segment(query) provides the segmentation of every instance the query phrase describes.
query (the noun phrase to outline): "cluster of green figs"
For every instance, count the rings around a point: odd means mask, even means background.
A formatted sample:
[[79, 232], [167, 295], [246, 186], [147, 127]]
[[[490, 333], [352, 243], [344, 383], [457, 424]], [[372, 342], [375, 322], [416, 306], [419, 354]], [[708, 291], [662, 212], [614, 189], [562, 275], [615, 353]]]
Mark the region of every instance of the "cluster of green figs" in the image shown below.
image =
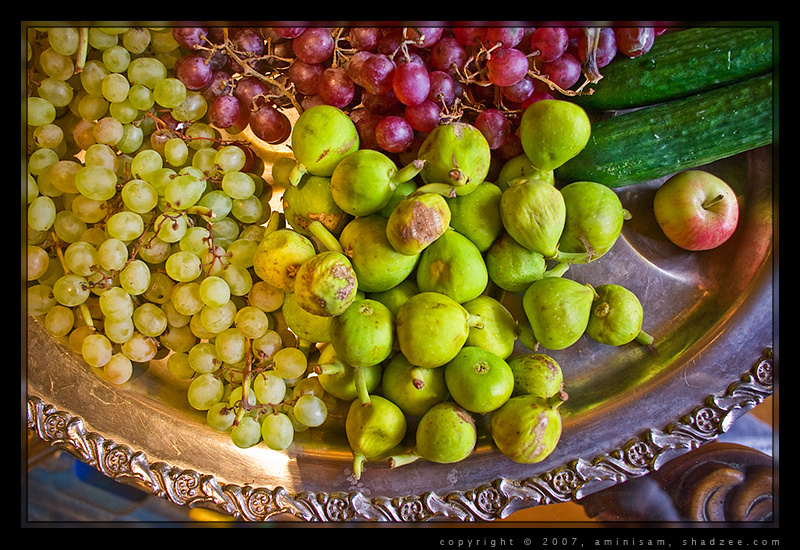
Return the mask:
[[[592, 129], [584, 109], [568, 101], [546, 100], [533, 103], [522, 116], [520, 132], [525, 154], [506, 162], [495, 181], [486, 181], [492, 159], [487, 141], [475, 127], [458, 121], [440, 125], [427, 136], [415, 160], [402, 168], [381, 152], [360, 147], [356, 127], [343, 111], [323, 104], [302, 112], [292, 131], [292, 156], [276, 161], [272, 173], [276, 184], [284, 186], [283, 209], [286, 225], [271, 223], [253, 258], [255, 275], [287, 293], [282, 311], [287, 325], [301, 340], [318, 343], [321, 351], [315, 370], [325, 391], [351, 402], [345, 426], [354, 457], [353, 472], [360, 478], [365, 462], [383, 456], [395, 467], [420, 459], [441, 463], [459, 462], [471, 454], [477, 442], [475, 415], [491, 414], [491, 435], [501, 453], [520, 463], [540, 462], [553, 451], [561, 435], [560, 405], [567, 399], [561, 367], [540, 349], [563, 350], [585, 334], [606, 345], [652, 341], [642, 329], [642, 305], [631, 292], [619, 285], [590, 286], [563, 276], [570, 264], [595, 262], [616, 242], [627, 214], [614, 191], [593, 182], [575, 182], [557, 189], [552, 171], [584, 149]], [[490, 282], [503, 292], [521, 293], [527, 323], [517, 321], [500, 301], [485, 291]], [[408, 416], [419, 417], [412, 450], [394, 451], [410, 429]], [[517, 339], [530, 351], [512, 356]]]

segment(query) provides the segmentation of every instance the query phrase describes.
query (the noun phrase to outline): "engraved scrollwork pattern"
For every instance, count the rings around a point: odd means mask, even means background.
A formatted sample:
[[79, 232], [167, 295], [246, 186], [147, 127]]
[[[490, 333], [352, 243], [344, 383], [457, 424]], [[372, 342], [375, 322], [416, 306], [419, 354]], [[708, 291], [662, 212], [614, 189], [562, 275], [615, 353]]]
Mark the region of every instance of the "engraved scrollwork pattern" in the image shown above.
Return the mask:
[[470, 491], [456, 492], [442, 496], [431, 493], [392, 499], [382, 497], [368, 498], [360, 493], [344, 494], [304, 493], [292, 496], [280, 487], [271, 489], [252, 487], [220, 486], [214, 477], [189, 470], [178, 469], [159, 462], [149, 464], [143, 454], [106, 440], [100, 435], [86, 432], [82, 420], [62, 411], [57, 411], [38, 397], [29, 395], [27, 407], [27, 426], [44, 440], [59, 445], [110, 477], [133, 480], [156, 495], [180, 505], [212, 507], [237, 518], [253, 521], [263, 521], [279, 515], [307, 521], [347, 521], [357, 519], [410, 522], [428, 521], [438, 517], [453, 518], [463, 521], [485, 521], [504, 517], [518, 508], [568, 501], [658, 469], [666, 460], [694, 449], [724, 433], [733, 421], [772, 394], [773, 365], [771, 349], [767, 349], [753, 367], [721, 395], [713, 395], [691, 412], [662, 430], [651, 429], [617, 449], [589, 460], [579, 459], [538, 476], [516, 481], [502, 479]]

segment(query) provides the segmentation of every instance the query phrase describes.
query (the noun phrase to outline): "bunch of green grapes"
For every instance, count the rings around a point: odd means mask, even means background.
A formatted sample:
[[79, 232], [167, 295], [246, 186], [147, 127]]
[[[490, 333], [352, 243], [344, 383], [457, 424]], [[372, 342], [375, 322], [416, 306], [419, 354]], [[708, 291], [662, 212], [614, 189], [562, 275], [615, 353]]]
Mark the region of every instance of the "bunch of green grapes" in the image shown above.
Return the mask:
[[294, 432], [321, 425], [328, 415], [316, 380], [308, 379], [308, 355], [289, 334], [279, 333], [277, 314], [285, 294], [253, 275], [253, 256], [270, 222], [283, 222], [270, 208], [272, 189], [262, 176], [264, 167], [245, 143], [221, 140], [219, 131], [207, 122], [208, 98], [176, 76], [178, 61], [189, 54], [168, 28], [88, 28], [56, 27], [28, 29], [27, 166], [25, 197], [27, 202], [27, 303], [29, 315], [40, 316], [48, 333], [73, 349], [92, 368], [114, 385], [129, 382], [136, 364], [165, 358], [170, 374], [188, 384], [187, 401], [193, 408], [206, 412], [209, 426], [229, 433], [238, 447], [250, 447], [262, 440], [271, 448], [284, 449], [292, 443]]

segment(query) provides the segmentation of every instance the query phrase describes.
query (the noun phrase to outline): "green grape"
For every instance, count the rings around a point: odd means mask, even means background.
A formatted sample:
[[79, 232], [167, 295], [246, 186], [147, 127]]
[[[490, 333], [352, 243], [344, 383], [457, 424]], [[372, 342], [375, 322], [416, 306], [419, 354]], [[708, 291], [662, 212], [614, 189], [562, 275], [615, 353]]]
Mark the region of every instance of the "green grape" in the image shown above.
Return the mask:
[[253, 306], [245, 306], [237, 311], [234, 322], [237, 329], [247, 338], [253, 339], [264, 335], [270, 326], [270, 322], [265, 312]]
[[230, 256], [229, 258], [230, 264], [249, 268], [253, 266], [253, 259], [259, 243], [253, 240], [245, 238], [244, 239], [240, 233], [240, 238], [233, 241], [227, 248], [227, 252]]
[[205, 148], [210, 148], [214, 145], [217, 134], [213, 127], [205, 123], [199, 122], [195, 122], [185, 131], [185, 135], [189, 140], [188, 144], [190, 148], [197, 150]]
[[112, 319], [106, 318], [103, 329], [105, 334], [113, 343], [122, 344], [131, 339], [136, 330], [132, 317], [127, 317], [120, 319]]
[[37, 284], [28, 288], [27, 295], [27, 310], [30, 315], [44, 315], [53, 307], [58, 304], [57, 300], [53, 297], [53, 287], [45, 284]]
[[264, 208], [263, 204], [259, 198], [253, 195], [244, 199], [235, 199], [232, 205], [231, 214], [239, 221], [246, 224], [254, 224], [261, 218], [264, 212]]
[[173, 51], [179, 47], [179, 45], [172, 34], [171, 29], [167, 28], [163, 30], [156, 30], [151, 27], [151, 44], [155, 52], [164, 53]]
[[156, 337], [162, 334], [167, 329], [167, 319], [165, 313], [155, 304], [147, 302], [137, 307], [134, 311], [133, 320], [136, 329], [145, 336]]
[[221, 432], [225, 432], [231, 429], [235, 420], [236, 415], [235, 411], [226, 403], [220, 401], [208, 409], [206, 418], [209, 425], [212, 429]]
[[148, 301], [158, 305], [162, 305], [170, 300], [171, 292], [175, 285], [175, 283], [169, 276], [162, 272], [158, 271], [154, 271], [151, 275], [151, 282], [147, 289], [143, 295]]
[[64, 260], [69, 270], [78, 275], [86, 277], [92, 273], [92, 266], [97, 265], [99, 261], [98, 251], [95, 246], [87, 242], [79, 241], [71, 244], [64, 250]]
[[211, 233], [217, 243], [220, 239], [229, 243], [232, 242], [238, 238], [240, 231], [239, 224], [233, 219], [229, 217], [225, 217], [223, 218], [215, 219], [211, 226]]
[[134, 309], [134, 303], [130, 294], [120, 287], [114, 286], [99, 296], [99, 305], [102, 313], [108, 319], [115, 320], [119, 320], [132, 317]]
[[130, 167], [133, 178], [143, 179], [148, 182], [148, 176], [163, 167], [163, 159], [155, 150], [149, 149], [145, 149], [136, 154], [133, 159]]
[[193, 174], [186, 174], [177, 176], [169, 182], [165, 190], [165, 198], [170, 205], [176, 209], [183, 210], [195, 205], [206, 190], [206, 182], [198, 179]]
[[[240, 407], [243, 402], [243, 386], [237, 386], [231, 390], [230, 394], [228, 397], [228, 402], [230, 407]], [[257, 400], [252, 391], [248, 392], [248, 407], [252, 408], [258, 404]]]
[[138, 253], [139, 257], [146, 262], [152, 264], [159, 264], [165, 262], [172, 252], [171, 245], [157, 236], [154, 232], [148, 231], [142, 236]]
[[197, 410], [207, 410], [215, 404], [220, 402], [223, 396], [224, 390], [223, 382], [210, 373], [206, 373], [198, 376], [191, 382], [187, 390], [187, 397], [190, 405]]
[[107, 221], [106, 230], [109, 236], [127, 242], [133, 241], [143, 234], [144, 230], [144, 221], [138, 213], [130, 211], [122, 211], [111, 216]]
[[168, 275], [177, 282], [188, 282], [197, 278], [201, 273], [201, 262], [199, 257], [189, 252], [180, 251], [171, 255], [166, 261], [165, 268]]
[[95, 138], [98, 143], [107, 145], [114, 146], [122, 139], [124, 132], [124, 128], [122, 123], [113, 117], [107, 116], [98, 120], [94, 127], [93, 132]]
[[102, 60], [90, 59], [86, 61], [83, 69], [80, 74], [79, 78], [84, 90], [90, 95], [101, 98], [102, 96], [102, 80], [111, 72], [102, 64]]
[[246, 161], [246, 157], [245, 153], [240, 147], [233, 145], [227, 145], [218, 149], [215, 155], [215, 163], [224, 174], [235, 172], [238, 172], [244, 168]]
[[216, 150], [212, 148], [205, 148], [197, 151], [191, 161], [191, 165], [205, 173], [209, 173], [215, 169], [215, 162]]
[[86, 120], [91, 121], [91, 125], [89, 129], [91, 132], [91, 139], [96, 140], [94, 133], [94, 129], [96, 125], [96, 121], [103, 117], [108, 112], [109, 102], [100, 96], [88, 95], [81, 96], [78, 106], [78, 115]]
[[122, 240], [115, 238], [109, 238], [103, 242], [97, 250], [97, 261], [102, 268], [115, 271], [123, 268], [128, 258], [128, 250], [125, 244]]
[[33, 137], [37, 146], [46, 149], [56, 148], [62, 141], [64, 137], [64, 133], [61, 127], [55, 124], [48, 124], [46, 125], [36, 127], [33, 132]]
[[132, 179], [125, 184], [121, 191], [123, 202], [128, 209], [139, 214], [144, 214], [154, 209], [158, 203], [158, 194], [155, 188], [151, 184], [144, 180], [138, 179]]
[[187, 90], [185, 86], [179, 79], [172, 77], [168, 77], [159, 81], [153, 89], [153, 96], [157, 104], [162, 107], [168, 109], [172, 109], [180, 105], [186, 98]]
[[248, 294], [248, 302], [253, 305], [266, 312], [273, 312], [279, 310], [282, 306], [284, 301], [285, 295], [283, 291], [264, 281], [255, 281], [252, 287]]
[[272, 360], [276, 352], [283, 348], [283, 342], [280, 334], [276, 331], [270, 329], [263, 335], [252, 340], [251, 347], [254, 355], [262, 362], [268, 362]]
[[196, 337], [188, 326], [180, 327], [168, 326], [164, 333], [160, 334], [159, 341], [164, 347], [174, 352], [187, 352], [198, 342], [198, 338]]
[[74, 326], [74, 315], [71, 309], [65, 306], [59, 305], [54, 305], [47, 313], [45, 317], [45, 328], [48, 333], [55, 337], [67, 336]]
[[129, 89], [128, 96], [131, 106], [140, 111], [146, 111], [152, 108], [155, 102], [151, 90], [142, 84], [135, 84]]
[[207, 228], [200, 226], [193, 226], [188, 229], [179, 241], [179, 247], [181, 251], [189, 252], [199, 257], [208, 250], [209, 245], [208, 242], [211, 235]]
[[215, 339], [215, 345], [218, 357], [225, 363], [236, 363], [244, 359], [247, 348], [247, 342], [245, 337], [235, 328], [229, 328], [220, 332]]
[[118, 103], [126, 99], [130, 89], [130, 85], [127, 79], [124, 75], [114, 72], [112, 72], [103, 79], [101, 87], [104, 98], [111, 103]]
[[240, 420], [238, 424], [232, 427], [230, 433], [232, 442], [238, 447], [243, 448], [249, 448], [258, 444], [261, 438], [261, 425], [254, 417], [246, 416]]
[[56, 215], [56, 207], [54, 202], [50, 197], [44, 196], [39, 196], [32, 201], [28, 208], [27, 217], [28, 225], [33, 229], [39, 231], [46, 231], [50, 229], [55, 221]]
[[66, 56], [70, 56], [76, 52], [79, 46], [80, 38], [78, 30], [73, 27], [54, 27], [49, 29], [48, 35], [49, 46], [62, 55]]
[[202, 311], [190, 317], [189, 327], [192, 333], [198, 338], [202, 340], [213, 340], [217, 334], [205, 328], [202, 319]]
[[118, 150], [123, 153], [129, 154], [133, 153], [139, 149], [143, 143], [144, 137], [143, 131], [138, 125], [129, 123], [127, 124], [123, 124], [122, 132], [122, 136], [116, 144]]
[[50, 77], [58, 80], [65, 81], [71, 77], [74, 73], [74, 63], [70, 57], [59, 53], [51, 47], [41, 52], [39, 62], [45, 74]]
[[316, 375], [311, 377], [304, 378], [294, 385], [292, 393], [293, 398], [296, 399], [303, 395], [311, 394], [321, 398], [325, 395], [325, 391]]
[[150, 267], [143, 260], [135, 259], [129, 263], [119, 274], [119, 282], [121, 287], [132, 296], [137, 296], [143, 294], [149, 286], [151, 277]]
[[146, 180], [155, 188], [159, 196], [163, 197], [167, 186], [173, 177], [177, 175], [177, 172], [171, 168], [167, 167], [163, 167], [149, 174]]
[[132, 60], [129, 65], [127, 71], [128, 78], [132, 85], [140, 84], [147, 87], [151, 90], [155, 90], [156, 85], [167, 77], [167, 68], [160, 60], [154, 57], [139, 57]]
[[128, 68], [132, 59], [129, 51], [122, 46], [118, 45], [115, 45], [103, 51], [101, 58], [104, 66], [113, 73], [124, 73]]
[[307, 368], [307, 358], [301, 350], [291, 347], [279, 349], [273, 357], [275, 371], [284, 378], [289, 380], [298, 378], [304, 374]]
[[63, 305], [69, 307], [74, 307], [82, 304], [88, 299], [90, 292], [88, 283], [84, 277], [76, 274], [65, 274], [58, 279], [53, 287], [53, 295], [58, 302]]
[[103, 166], [114, 172], [116, 172], [118, 168], [118, 158], [116, 153], [112, 147], [106, 144], [95, 143], [86, 150], [84, 156], [84, 162], [86, 166]]
[[158, 238], [167, 243], [177, 243], [183, 237], [187, 230], [188, 226], [187, 219], [183, 214], [175, 216], [176, 215], [159, 214], [154, 221], [154, 226], [157, 230], [157, 234]]
[[103, 367], [104, 374], [110, 383], [117, 385], [123, 384], [129, 381], [133, 373], [133, 366], [131, 360], [122, 353], [117, 353], [112, 355], [108, 362]]
[[142, 27], [134, 27], [126, 30], [122, 35], [123, 46], [132, 53], [138, 55], [144, 53], [148, 46], [150, 45], [151, 37], [149, 29]]
[[112, 198], [116, 195], [116, 190], [117, 176], [112, 170], [104, 166], [90, 165], [86, 165], [75, 174], [75, 184], [80, 193], [89, 198], [96, 200], [108, 200]]
[[171, 296], [171, 301], [177, 312], [182, 315], [189, 316], [195, 315], [201, 311], [205, 305], [200, 296], [199, 290], [200, 284], [196, 282], [190, 282], [188, 283], [179, 283], [173, 290]]
[[[245, 199], [252, 196], [255, 190], [255, 181], [246, 173], [238, 171], [229, 171], [222, 177], [222, 189], [227, 195], [233, 199]], [[238, 147], [233, 148], [242, 151]]]
[[158, 350], [157, 344], [155, 339], [145, 336], [138, 332], [134, 332], [131, 338], [122, 344], [121, 349], [122, 353], [132, 361], [140, 363], [146, 363], [154, 358]]
[[28, 159], [28, 169], [32, 175], [37, 176], [49, 170], [59, 159], [58, 155], [53, 149], [38, 149], [32, 153]]
[[286, 392], [286, 384], [283, 378], [273, 371], [267, 371], [259, 373], [253, 380], [252, 389], [258, 402], [267, 405], [273, 405], [281, 403], [284, 399]]
[[32, 96], [27, 98], [27, 124], [31, 126], [41, 126], [52, 123], [56, 117], [56, 110], [54, 105], [44, 98]]
[[216, 308], [208, 306], [203, 307], [199, 314], [201, 323], [204, 329], [213, 334], [217, 335], [232, 326], [235, 320], [235, 316], [237, 309], [232, 300], [226, 304]]
[[86, 223], [78, 218], [73, 212], [66, 210], [62, 210], [57, 213], [53, 225], [53, 229], [60, 240], [67, 243], [74, 243], [80, 239], [88, 227]]
[[248, 294], [252, 288], [253, 284], [253, 279], [249, 270], [241, 265], [233, 264], [229, 264], [220, 274], [221, 278], [226, 282], [230, 290], [231, 295], [236, 296], [244, 296]]
[[167, 317], [169, 327], [180, 328], [185, 327], [189, 323], [191, 316], [183, 314], [177, 311], [171, 297], [168, 301], [161, 305], [162, 309]]
[[74, 198], [71, 206], [72, 212], [78, 219], [87, 224], [97, 223], [106, 217], [108, 205], [106, 201], [91, 199], [78, 193]]
[[213, 373], [217, 371], [221, 366], [222, 362], [217, 355], [216, 348], [214, 344], [207, 342], [202, 342], [194, 345], [188, 352], [188, 363], [192, 370], [200, 374]]
[[39, 85], [38, 93], [39, 97], [46, 100], [56, 108], [62, 108], [68, 106], [73, 100], [75, 96], [75, 92], [71, 85], [67, 82], [53, 78], [45, 78]]
[[168, 356], [166, 364], [167, 369], [171, 376], [172, 376], [179, 380], [189, 380], [196, 374], [189, 363], [188, 358], [188, 352], [175, 352]]
[[85, 337], [81, 345], [81, 353], [85, 362], [92, 367], [98, 368], [104, 366], [110, 360], [113, 353], [112, 343], [106, 336], [100, 333], [92, 333]]
[[[134, 122], [136, 122], [140, 117], [140, 110], [133, 106], [128, 96], [122, 100], [117, 102], [112, 102], [109, 106], [109, 114], [114, 118], [120, 121], [127, 128]], [[137, 125], [131, 127], [138, 129], [143, 137], [143, 130]], [[126, 139], [124, 135], [122, 139]]]
[[60, 160], [50, 168], [49, 174], [52, 185], [65, 193], [76, 195], [80, 192], [75, 185], [75, 175], [82, 167], [81, 163], [70, 160]]
[[177, 106], [172, 109], [171, 113], [176, 120], [180, 122], [188, 122], [202, 119], [208, 111], [208, 103], [201, 93], [194, 91], [187, 91], [185, 99]]
[[47, 271], [50, 262], [50, 258], [46, 250], [40, 246], [34, 245], [27, 245], [27, 280], [32, 281], [40, 278]]
[[[220, 275], [225, 271], [229, 264], [225, 250], [222, 246], [214, 245], [213, 250], [209, 249], [201, 256], [201, 262], [204, 267], [206, 275]], [[224, 243], [227, 239], [221, 236], [214, 235], [212, 230], [212, 234], [215, 242], [221, 241]]]
[[180, 138], [176, 137], [168, 140], [164, 147], [164, 153], [166, 161], [171, 165], [175, 167], [179, 167], [184, 165], [187, 162], [189, 154], [189, 149], [185, 142]]
[[221, 277], [215, 276], [211, 276], [205, 278], [200, 284], [200, 296], [204, 303], [211, 307], [220, 307], [226, 304], [231, 299], [231, 294], [229, 286]]
[[295, 403], [293, 409], [294, 414], [296, 419], [303, 424], [310, 427], [318, 427], [326, 420], [328, 412], [324, 401], [315, 395], [311, 394], [306, 394], [299, 397]]
[[291, 420], [287, 414], [278, 412], [265, 416], [261, 426], [261, 436], [263, 441], [269, 448], [277, 451], [281, 451], [286, 449], [293, 443], [295, 430]]
[[114, 35], [104, 32], [102, 28], [96, 27], [91, 27], [89, 30], [89, 35], [88, 40], [91, 47], [98, 50], [104, 50], [117, 44], [118, 43], [118, 39], [117, 35]]

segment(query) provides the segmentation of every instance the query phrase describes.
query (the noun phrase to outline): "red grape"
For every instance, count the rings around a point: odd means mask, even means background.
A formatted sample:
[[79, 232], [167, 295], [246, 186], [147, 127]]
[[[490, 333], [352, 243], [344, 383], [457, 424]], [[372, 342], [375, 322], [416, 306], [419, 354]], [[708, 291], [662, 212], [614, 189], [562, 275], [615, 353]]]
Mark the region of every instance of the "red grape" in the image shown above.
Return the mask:
[[353, 99], [355, 92], [355, 84], [343, 67], [331, 67], [324, 70], [320, 77], [318, 94], [324, 103], [341, 109], [348, 105]]
[[503, 49], [516, 47], [521, 41], [524, 35], [525, 29], [520, 27], [491, 27], [487, 29], [486, 36], [486, 42], [485, 47], [490, 48], [499, 43]]
[[474, 125], [482, 134], [486, 139], [489, 145], [490, 149], [494, 150], [499, 148], [506, 143], [511, 133], [510, 122], [500, 110], [494, 108], [490, 108], [481, 112], [475, 119]]
[[382, 149], [391, 153], [398, 153], [408, 148], [411, 144], [414, 138], [414, 130], [406, 120], [401, 116], [385, 116], [375, 127], [375, 137], [377, 142]]
[[253, 112], [250, 116], [249, 123], [254, 135], [265, 142], [272, 144], [282, 143], [289, 137], [291, 130], [291, 124], [287, 116], [277, 109], [269, 105], [264, 105]]
[[620, 52], [629, 57], [634, 58], [648, 52], [654, 43], [655, 35], [653, 28], [647, 27], [622, 27], [614, 29], [617, 46]]
[[444, 29], [441, 27], [423, 27], [421, 31], [423, 39], [420, 41], [420, 32], [414, 28], [409, 28], [406, 35], [408, 39], [415, 40], [415, 45], [419, 48], [429, 48], [439, 40], [443, 33]]
[[353, 49], [360, 51], [375, 51], [382, 36], [382, 32], [380, 28], [374, 27], [355, 27], [350, 30], [349, 35], [350, 44]]
[[268, 95], [270, 91], [268, 86], [264, 82], [253, 76], [246, 76], [237, 81], [236, 86], [234, 90], [234, 94], [241, 103], [242, 107], [249, 110], [253, 110], [259, 106], [266, 103], [266, 99], [259, 96]]
[[458, 42], [464, 46], [474, 46], [484, 41], [486, 36], [486, 27], [455, 27], [452, 31], [454, 36], [458, 41]]
[[213, 76], [213, 71], [209, 63], [202, 57], [198, 55], [190, 54], [179, 59], [176, 63], [174, 69], [174, 74], [188, 89], [196, 91], [202, 89], [210, 83]]
[[568, 34], [567, 29], [559, 27], [540, 27], [535, 30], [531, 37], [531, 52], [536, 60], [544, 63], [553, 61], [565, 53], [569, 44], [570, 38]]
[[235, 96], [229, 95], [220, 95], [213, 100], [209, 106], [207, 113], [211, 124], [218, 128], [225, 129], [233, 127], [239, 121], [243, 111], [247, 112], [247, 110], [242, 109], [239, 101]]
[[[607, 27], [599, 29], [598, 43], [595, 54], [595, 63], [598, 69], [607, 66], [614, 58], [618, 51], [617, 43], [614, 29]], [[584, 62], [586, 59], [586, 52], [587, 38], [584, 33], [579, 40], [578, 49], [579, 58]]]
[[207, 44], [204, 37], [208, 34], [208, 29], [204, 27], [172, 27], [172, 34], [177, 43], [186, 48], [193, 51], [198, 46], [206, 46]]
[[289, 79], [294, 85], [296, 90], [303, 95], [314, 95], [318, 93], [320, 76], [325, 68], [320, 64], [308, 64], [299, 59], [295, 59], [289, 67], [287, 71], [287, 75]]
[[359, 138], [361, 148], [376, 150], [380, 148], [375, 136], [375, 131], [377, 124], [384, 118], [380, 115], [372, 114], [363, 109], [361, 109], [350, 115], [354, 121]]
[[455, 85], [451, 76], [447, 73], [443, 71], [433, 71], [429, 73], [431, 85], [428, 97], [429, 100], [434, 101], [438, 106], [443, 104], [448, 107], [452, 106], [455, 98]]
[[555, 96], [548, 92], [544, 91], [535, 91], [522, 103], [521, 107], [526, 108], [533, 103], [546, 99], [555, 99]]
[[534, 83], [532, 78], [526, 75], [524, 78], [514, 85], [503, 87], [502, 92], [504, 98], [516, 103], [521, 103], [527, 100], [531, 96], [534, 91]]
[[543, 65], [542, 72], [548, 76], [548, 79], [563, 89], [568, 89], [577, 83], [582, 74], [582, 68], [578, 58], [569, 53], [565, 53], [557, 59]]
[[417, 63], [410, 62], [399, 65], [394, 73], [392, 84], [392, 88], [398, 100], [405, 105], [415, 105], [421, 102], [427, 98], [430, 91], [430, 78], [427, 70], [424, 66]]
[[440, 120], [439, 115], [440, 111], [438, 105], [429, 99], [427, 99], [416, 105], [411, 105], [406, 107], [404, 117], [413, 129], [420, 132], [430, 132], [439, 124]]
[[309, 64], [316, 64], [321, 63], [331, 57], [334, 50], [334, 41], [329, 29], [325, 27], [309, 27], [301, 34], [292, 40], [292, 48], [297, 58]]
[[347, 68], [347, 72], [356, 84], [364, 88], [368, 93], [377, 94], [382, 94], [387, 92], [392, 89], [392, 84], [395, 67], [395, 63], [385, 55], [368, 52], [357, 52], [352, 58]]
[[231, 74], [223, 70], [218, 70], [213, 73], [211, 80], [201, 92], [203, 96], [209, 104], [218, 96], [232, 92]]
[[455, 37], [443, 37], [429, 49], [429, 60], [433, 67], [441, 71], [449, 72], [456, 68], [461, 68], [465, 64], [467, 57], [466, 51], [463, 45]]
[[524, 53], [515, 48], [509, 48], [493, 51], [486, 65], [487, 69], [487, 77], [494, 85], [503, 87], [514, 85], [524, 78], [528, 70], [529, 66], [528, 60]]
[[305, 27], [272, 27], [272, 31], [279, 36], [286, 39], [291, 39], [295, 38], [304, 32]]

